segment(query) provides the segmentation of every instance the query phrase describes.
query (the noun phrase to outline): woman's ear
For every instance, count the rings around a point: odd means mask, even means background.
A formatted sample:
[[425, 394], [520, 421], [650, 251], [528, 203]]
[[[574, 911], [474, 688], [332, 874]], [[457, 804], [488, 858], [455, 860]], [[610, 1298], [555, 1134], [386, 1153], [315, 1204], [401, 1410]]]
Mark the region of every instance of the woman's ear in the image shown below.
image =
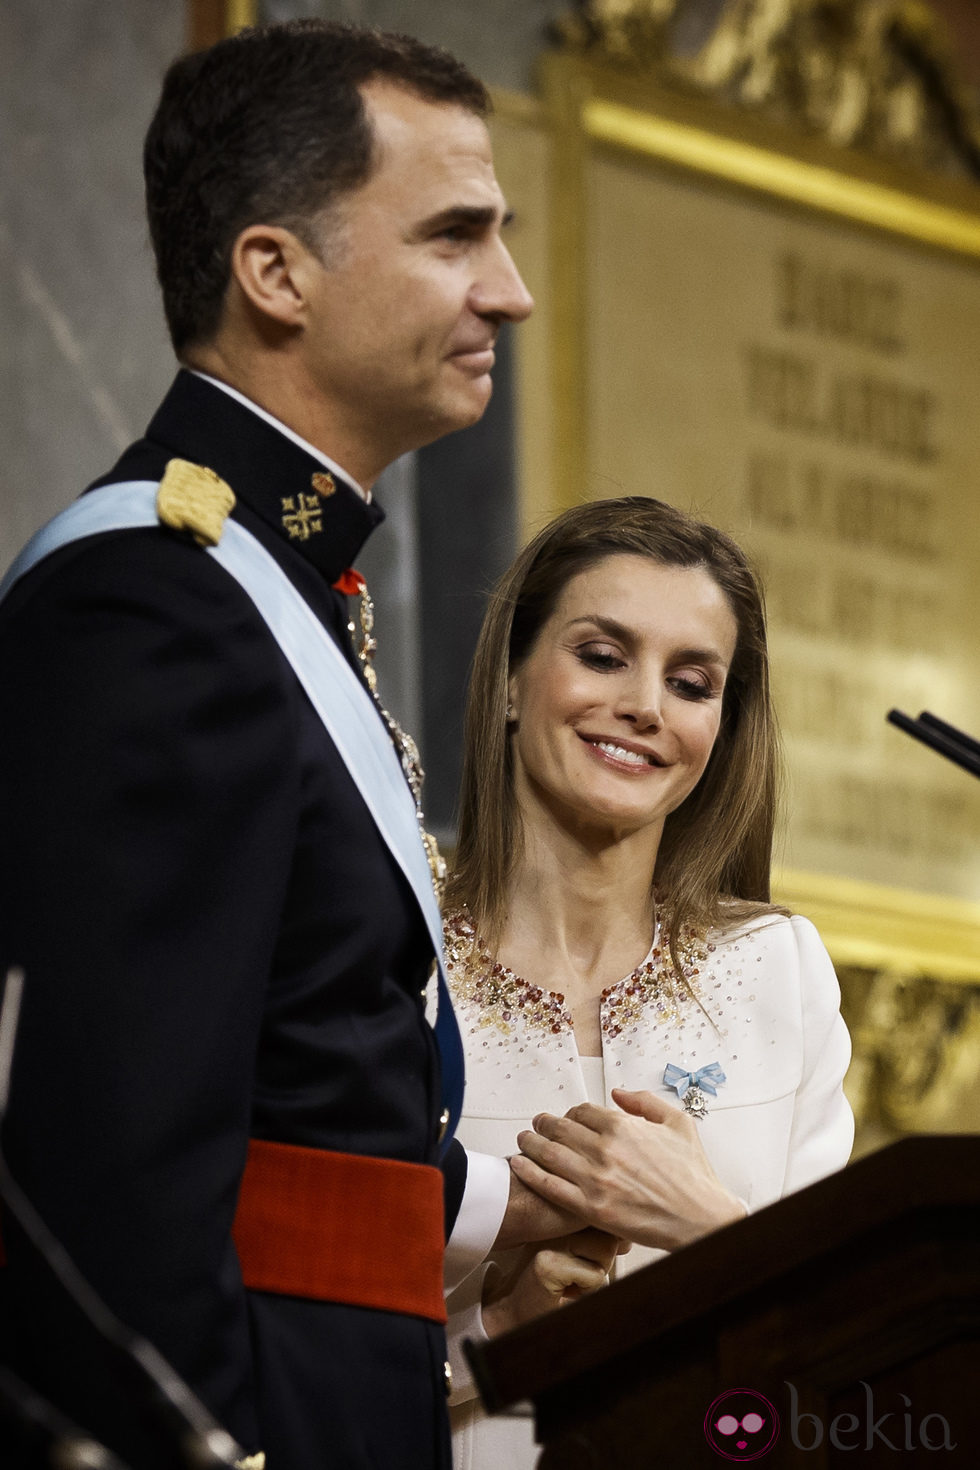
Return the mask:
[[283, 326], [292, 327], [301, 325], [304, 315], [308, 278], [313, 257], [295, 234], [280, 226], [257, 224], [246, 227], [236, 239], [232, 248], [231, 273], [243, 295], [254, 309]]
[[512, 675], [508, 680], [507, 689], [507, 700], [505, 716], [508, 723], [516, 723], [518, 718], [517, 697], [517, 683], [516, 676]]

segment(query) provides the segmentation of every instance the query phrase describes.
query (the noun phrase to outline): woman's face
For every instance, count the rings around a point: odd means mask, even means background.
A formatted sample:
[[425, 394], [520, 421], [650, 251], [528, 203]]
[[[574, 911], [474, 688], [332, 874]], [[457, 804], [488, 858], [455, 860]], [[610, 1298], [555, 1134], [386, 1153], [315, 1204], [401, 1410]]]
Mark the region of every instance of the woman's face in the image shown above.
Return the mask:
[[705, 570], [663, 565], [637, 554], [612, 555], [570, 580], [526, 659], [509, 680], [509, 695], [516, 723], [511, 731], [516, 799], [525, 823], [546, 815], [573, 829], [600, 829], [622, 836], [649, 826], [661, 832], [665, 819], [692, 791], [705, 769], [720, 726], [723, 692], [737, 637], [736, 621], [724, 593]]

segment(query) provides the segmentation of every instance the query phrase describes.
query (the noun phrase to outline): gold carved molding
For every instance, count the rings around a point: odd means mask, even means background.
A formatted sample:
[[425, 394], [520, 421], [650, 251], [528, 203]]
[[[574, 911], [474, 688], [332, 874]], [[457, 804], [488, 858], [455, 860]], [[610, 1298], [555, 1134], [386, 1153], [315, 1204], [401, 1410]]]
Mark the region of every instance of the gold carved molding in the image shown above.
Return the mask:
[[195, 51], [212, 45], [244, 28], [258, 23], [259, 0], [185, 0], [186, 32], [188, 50]]
[[902, 889], [861, 880], [784, 869], [774, 874], [773, 885], [775, 899], [809, 918], [815, 923], [836, 964], [912, 980], [924, 976], [953, 985], [962, 984], [980, 987], [980, 902]]
[[785, 870], [775, 878], [775, 897], [814, 922], [833, 957], [841, 985], [843, 1011], [852, 1037], [853, 1054], [845, 1085], [857, 1124], [855, 1151], [858, 1155], [908, 1133], [980, 1131], [980, 904], [837, 877]]
[[256, 25], [258, 21], [258, 0], [225, 0], [226, 18], [226, 24], [229, 34], [246, 27]]
[[980, 1132], [980, 984], [950, 983], [928, 975], [912, 976], [843, 966], [838, 969], [842, 992], [842, 1009], [852, 1037], [853, 1054], [844, 1085], [856, 1119], [855, 1153], [859, 1155], [901, 1136], [915, 1133]]
[[930, 245], [980, 257], [980, 216], [959, 206], [921, 197], [887, 183], [854, 176], [825, 162], [795, 158], [743, 138], [729, 137], [675, 118], [654, 115], [604, 98], [590, 98], [582, 104], [582, 127], [593, 141], [632, 151], [669, 164], [686, 167], [768, 195], [904, 235]]
[[980, 904], [833, 876], [783, 871], [774, 880], [774, 893], [780, 902], [813, 920], [835, 962], [845, 1017], [854, 1047], [845, 1087], [858, 1125], [854, 1151], [861, 1154], [908, 1133], [980, 1132]]
[[728, 0], [712, 34], [694, 56], [678, 56], [672, 47], [673, 32], [686, 0], [586, 0], [558, 24], [561, 46], [621, 69], [762, 114], [771, 121], [800, 129], [837, 146], [857, 149], [927, 171], [980, 176], [980, 111], [957, 78], [943, 24], [922, 0]]

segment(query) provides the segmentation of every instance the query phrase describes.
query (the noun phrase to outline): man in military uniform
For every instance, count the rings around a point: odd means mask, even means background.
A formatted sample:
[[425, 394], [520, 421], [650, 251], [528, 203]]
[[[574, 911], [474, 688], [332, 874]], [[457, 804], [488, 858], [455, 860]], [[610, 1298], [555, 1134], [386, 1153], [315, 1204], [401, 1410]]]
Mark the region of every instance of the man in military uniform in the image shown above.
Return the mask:
[[[381, 514], [370, 487], [394, 457], [479, 419], [490, 396], [494, 341], [502, 322], [522, 320], [532, 305], [500, 235], [506, 212], [489, 153], [484, 87], [448, 55], [402, 37], [309, 21], [246, 32], [172, 66], [145, 147], [148, 210], [167, 318], [182, 370], [147, 431], [90, 493], [111, 510], [126, 485], [154, 489], [154, 523], [94, 530], [53, 550], [11, 588], [0, 608], [0, 822], [2, 826], [0, 964], [24, 966], [26, 985], [4, 1141], [12, 1173], [110, 1309], [159, 1348], [248, 1453], [266, 1452], [269, 1470], [448, 1465], [440, 1296], [443, 1194], [452, 1227], [467, 1176], [458, 1146], [439, 1163], [445, 1111], [438, 1051], [423, 1005], [435, 948], [418, 893], [384, 837], [387, 804], [366, 794], [254, 600], [208, 550], [244, 534], [296, 593], [354, 681], [361, 679], [348, 633], [349, 568]], [[107, 1363], [9, 1213], [4, 1222], [16, 1371], [138, 1468], [164, 1462], [160, 1424]], [[499, 1167], [470, 1252], [481, 1256], [502, 1212]]]

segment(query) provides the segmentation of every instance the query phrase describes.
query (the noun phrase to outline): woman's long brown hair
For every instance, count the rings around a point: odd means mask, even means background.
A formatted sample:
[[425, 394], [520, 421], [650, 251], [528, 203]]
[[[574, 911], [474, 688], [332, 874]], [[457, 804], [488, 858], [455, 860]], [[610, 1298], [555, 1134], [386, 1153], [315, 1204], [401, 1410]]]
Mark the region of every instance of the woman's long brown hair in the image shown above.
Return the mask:
[[590, 502], [561, 514], [526, 546], [492, 593], [474, 659], [466, 712], [457, 850], [447, 892], [448, 907], [467, 906], [480, 933], [495, 948], [499, 938], [509, 881], [522, 847], [521, 823], [515, 797], [506, 710], [509, 677], [524, 661], [570, 580], [610, 556], [641, 555], [659, 564], [704, 570], [724, 592], [737, 623], [736, 648], [726, 683], [719, 734], [701, 781], [682, 804], [667, 817], [651, 885], [671, 912], [671, 944], [684, 927], [728, 926], [770, 909], [770, 869], [779, 772], [778, 734], [771, 702], [763, 591], [742, 549], [725, 534], [664, 503], [644, 496]]

